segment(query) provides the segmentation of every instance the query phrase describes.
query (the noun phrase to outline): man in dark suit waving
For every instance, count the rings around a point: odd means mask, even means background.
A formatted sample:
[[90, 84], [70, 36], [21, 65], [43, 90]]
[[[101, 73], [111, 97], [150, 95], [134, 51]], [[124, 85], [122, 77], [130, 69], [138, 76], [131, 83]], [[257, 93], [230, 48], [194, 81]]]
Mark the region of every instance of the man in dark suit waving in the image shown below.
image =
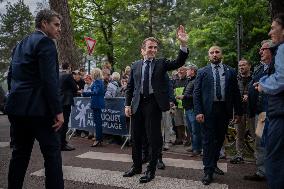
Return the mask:
[[176, 69], [184, 65], [188, 55], [187, 44], [188, 37], [183, 26], [180, 26], [177, 31], [177, 36], [181, 46], [177, 59], [173, 61], [170, 61], [166, 59], [155, 59], [158, 48], [158, 40], [152, 37], [147, 38], [142, 42], [141, 53], [143, 57], [143, 60], [136, 61], [132, 66], [129, 80], [127, 86], [125, 108], [125, 113], [127, 117], [131, 116], [132, 122], [131, 120], [132, 137], [133, 141], [132, 152], [133, 165], [131, 169], [123, 174], [124, 177], [129, 177], [142, 172], [142, 145], [143, 137], [146, 136], [151, 150], [151, 156], [150, 161], [144, 176], [140, 178], [140, 183], [145, 183], [151, 181], [155, 176], [156, 166], [159, 152], [162, 147], [161, 120], [162, 116], [162, 111], [166, 111], [170, 109], [168, 86], [169, 84], [167, 77], [167, 71]]
[[241, 97], [237, 80], [237, 75], [234, 69], [222, 63], [222, 49], [218, 46], [213, 46], [209, 49], [208, 54], [210, 63], [198, 71], [194, 86], [194, 97], [193, 95], [196, 119], [199, 123], [202, 123], [203, 143], [203, 157], [204, 171], [205, 175], [202, 180], [203, 184], [207, 185], [211, 183], [213, 178], [213, 173], [222, 175], [225, 173], [217, 167], [217, 162], [219, 158], [220, 151], [224, 141], [229, 121], [233, 114], [233, 108], [237, 122], [241, 113]]
[[39, 142], [40, 148], [44, 158], [45, 172], [45, 178], [46, 188], [63, 189], [64, 185], [62, 169], [62, 163], [60, 147], [60, 134], [57, 132], [64, 122], [59, 93], [59, 71], [56, 46], [53, 40], [59, 38], [61, 29], [61, 23], [60, 25], [61, 16], [57, 13], [53, 11], [45, 9], [38, 12], [35, 21], [36, 31], [25, 38], [15, 47], [13, 51], [11, 64], [9, 69], [8, 80], [10, 88], [10, 93], [7, 101], [6, 110], [14, 132], [14, 146], [9, 167], [8, 184], [8, 189], [22, 188], [25, 175], [29, 162], [33, 146], [35, 139]]

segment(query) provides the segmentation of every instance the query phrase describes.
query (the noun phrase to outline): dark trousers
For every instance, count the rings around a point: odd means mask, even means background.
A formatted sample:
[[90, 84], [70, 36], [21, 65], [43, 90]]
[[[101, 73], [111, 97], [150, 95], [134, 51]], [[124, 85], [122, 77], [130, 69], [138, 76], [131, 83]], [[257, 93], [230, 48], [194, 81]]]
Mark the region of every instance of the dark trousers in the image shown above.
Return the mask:
[[61, 146], [65, 146], [67, 143], [66, 138], [66, 134], [68, 130], [69, 116], [70, 118], [71, 109], [71, 105], [65, 105], [64, 104], [63, 109], [64, 122], [60, 130], [61, 140]]
[[202, 130], [202, 134], [203, 134], [202, 138], [203, 146], [203, 157], [204, 173], [207, 174], [212, 175], [219, 159], [220, 151], [223, 145], [223, 144], [227, 130], [229, 121], [229, 119], [225, 112], [226, 106], [225, 102], [215, 102], [213, 103], [212, 114], [209, 116], [205, 117], [205, 122], [202, 126], [201, 124]]
[[47, 189], [63, 189], [64, 185], [62, 169], [62, 163], [60, 147], [60, 137], [59, 133], [55, 132], [52, 126], [54, 123], [52, 118], [42, 117], [27, 117], [11, 116], [10, 114], [9, 119], [13, 128], [14, 142], [15, 147], [13, 149], [12, 156], [10, 161], [8, 177], [8, 189], [18, 189], [22, 188], [25, 175], [29, 162], [33, 146], [35, 139], [39, 142], [40, 148], [44, 158], [45, 174], [45, 183]]
[[131, 127], [132, 125], [132, 137], [133, 141], [132, 152], [132, 156], [134, 167], [138, 168], [142, 168], [142, 145], [144, 141], [143, 137], [147, 136], [147, 140], [149, 144], [150, 152], [150, 161], [147, 168], [150, 172], [151, 171], [155, 172], [158, 156], [162, 147], [162, 142], [161, 123], [162, 113], [155, 99], [154, 95], [150, 95], [150, 97], [146, 98], [141, 97], [140, 103], [136, 113], [132, 117]]
[[[146, 159], [150, 157], [149, 151], [151, 150], [149, 147], [149, 142], [148, 144], [147, 136], [145, 136], [143, 137], [142, 148], [142, 159], [145, 158], [146, 158]], [[159, 149], [158, 159], [161, 159], [162, 161], [162, 149], [163, 151], [162, 146], [160, 150]]]
[[10, 127], [10, 147], [13, 147], [14, 145], [14, 134], [13, 136], [14, 131], [12, 125]]
[[284, 187], [284, 118], [282, 117], [275, 117], [273, 118], [269, 118], [269, 126], [267, 135], [266, 152], [265, 164], [266, 174], [265, 172], [268, 182], [269, 188], [272, 189], [283, 189]]

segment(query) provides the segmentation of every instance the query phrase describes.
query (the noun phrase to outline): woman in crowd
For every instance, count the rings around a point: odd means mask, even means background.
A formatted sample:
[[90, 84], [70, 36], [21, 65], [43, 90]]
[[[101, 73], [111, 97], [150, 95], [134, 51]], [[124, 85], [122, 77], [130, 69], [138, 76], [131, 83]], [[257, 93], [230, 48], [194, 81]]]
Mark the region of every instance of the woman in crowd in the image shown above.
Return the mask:
[[90, 92], [91, 91], [91, 87], [93, 82], [91, 75], [85, 75], [84, 78], [85, 85], [84, 86], [83, 92]]
[[[91, 75], [86, 74], [85, 76], [84, 74], [84, 79], [83, 77], [85, 84], [83, 90], [82, 89], [81, 93], [86, 92], [91, 92], [91, 89], [93, 81]], [[84, 137], [86, 138], [95, 140], [93, 132], [88, 132], [88, 136]]]
[[119, 84], [120, 80], [120, 74], [117, 72], [113, 72], [111, 76], [111, 81], [108, 83], [105, 95], [106, 98], [112, 98], [120, 96], [120, 88]]
[[102, 144], [102, 139], [103, 141], [102, 134], [102, 120], [101, 116], [102, 110], [105, 106], [104, 99], [104, 88], [102, 78], [102, 71], [98, 68], [94, 68], [91, 74], [93, 78], [93, 82], [91, 86], [91, 91], [84, 92], [81, 94], [85, 97], [87, 97], [91, 96], [91, 108], [93, 111], [93, 117], [95, 125], [96, 139], [93, 144], [92, 147], [96, 147]]

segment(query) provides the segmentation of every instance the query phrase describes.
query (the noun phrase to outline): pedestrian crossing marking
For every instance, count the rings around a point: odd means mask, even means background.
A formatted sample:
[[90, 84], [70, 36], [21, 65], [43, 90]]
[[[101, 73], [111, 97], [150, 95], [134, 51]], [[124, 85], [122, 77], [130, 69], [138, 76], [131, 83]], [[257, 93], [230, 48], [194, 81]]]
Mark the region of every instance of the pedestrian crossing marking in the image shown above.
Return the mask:
[[[97, 152], [90, 151], [83, 154], [82, 154], [75, 157], [82, 158], [90, 159], [103, 160], [111, 161], [124, 162], [132, 162], [132, 159], [130, 155], [126, 154], [109, 153]], [[181, 168], [185, 168], [194, 169], [203, 170], [203, 165], [202, 161], [194, 160], [175, 159], [169, 158], [163, 158], [164, 163], [168, 166]], [[225, 172], [227, 172], [227, 163], [218, 163], [218, 167]]]
[[11, 144], [8, 142], [0, 142], [0, 147], [2, 148], [7, 147]]
[[[122, 177], [123, 173], [124, 172], [106, 170], [86, 168], [69, 166], [63, 166], [63, 174], [65, 180], [75, 181], [79, 182], [103, 185], [116, 187], [120, 187], [128, 189], [174, 189], [226, 189], [230, 188], [226, 184], [212, 183], [208, 186], [204, 186], [200, 181], [197, 181], [182, 179], [167, 177], [156, 176], [155, 179], [148, 183], [144, 184], [139, 184], [139, 179], [141, 175], [136, 175], [132, 177], [128, 178]], [[35, 172], [30, 175], [34, 176], [38, 176], [40, 177], [44, 176], [44, 169]]]

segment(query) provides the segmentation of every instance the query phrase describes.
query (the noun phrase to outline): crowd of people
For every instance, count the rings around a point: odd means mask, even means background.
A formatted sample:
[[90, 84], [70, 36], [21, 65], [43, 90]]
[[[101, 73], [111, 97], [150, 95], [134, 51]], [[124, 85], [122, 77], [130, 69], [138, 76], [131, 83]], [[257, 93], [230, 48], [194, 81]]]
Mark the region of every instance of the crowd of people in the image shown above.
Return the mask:
[[[94, 134], [84, 131], [76, 131], [79, 135], [83, 134], [94, 140], [92, 147], [102, 146], [103, 139], [101, 113], [105, 105], [104, 98], [125, 97], [125, 113], [127, 121], [131, 129], [131, 140], [133, 164], [129, 170], [124, 173], [122, 177], [131, 177], [142, 172], [142, 164], [148, 162], [147, 168], [139, 182], [146, 183], [155, 178], [156, 169], [166, 169], [162, 159], [162, 151], [171, 149], [176, 145], [188, 146], [187, 151], [193, 156], [202, 156], [204, 168], [204, 175], [201, 180], [204, 185], [209, 185], [213, 180], [213, 174], [224, 175], [223, 171], [216, 165], [222, 154], [222, 150], [229, 122], [234, 122], [237, 131], [236, 146], [236, 155], [229, 161], [235, 164], [244, 163], [244, 136], [248, 128], [256, 143], [255, 156], [257, 169], [254, 174], [244, 176], [245, 180], [260, 181], [267, 180], [270, 189], [284, 188], [284, 64], [284, 15], [278, 15], [273, 19], [269, 35], [272, 39], [262, 41], [259, 48], [260, 62], [253, 70], [250, 61], [244, 58], [238, 61], [238, 71], [223, 63], [223, 52], [221, 47], [214, 45], [208, 49], [208, 63], [205, 67], [199, 68], [194, 64], [185, 64], [190, 52], [187, 47], [188, 36], [183, 26], [179, 26], [176, 32], [180, 47], [176, 60], [160, 59], [156, 58], [159, 41], [153, 37], [146, 38], [142, 43], [141, 48], [142, 59], [134, 62], [131, 66], [127, 66], [121, 74], [113, 70], [109, 64], [105, 64], [102, 68], [95, 68], [88, 74], [81, 70], [71, 71], [68, 63], [62, 63], [60, 73], [57, 58], [56, 48], [52, 39], [58, 39], [60, 32], [60, 24], [61, 16], [51, 10], [41, 10], [36, 17], [36, 31], [19, 43], [14, 50], [8, 76], [9, 95], [5, 110], [8, 115], [13, 133], [13, 151], [9, 169], [8, 183], [10, 188], [21, 188], [29, 161], [31, 151], [35, 139], [39, 141], [45, 162], [46, 188], [64, 188], [62, 168], [61, 151], [70, 151], [75, 149], [66, 139], [70, 114], [76, 96], [91, 97], [91, 108], [93, 112], [93, 118], [96, 125]], [[33, 59], [22, 54], [33, 54]]]
[[101, 109], [105, 108], [104, 102], [104, 98], [123, 97], [125, 93], [127, 81], [129, 76], [129, 68], [127, 66], [121, 78], [120, 73], [116, 72], [112, 72], [110, 67], [106, 64], [107, 66], [104, 65], [102, 69], [98, 68], [93, 69], [90, 74], [86, 73], [83, 69], [71, 71], [70, 67], [68, 63], [63, 63], [61, 69], [59, 76], [60, 88], [60, 94], [63, 104], [63, 113], [65, 122], [62, 127], [61, 138], [62, 136], [61, 149], [63, 151], [71, 151], [76, 149], [72, 145], [67, 143], [66, 136], [68, 129], [68, 124], [71, 111], [71, 107], [74, 106], [74, 97], [91, 97], [91, 107], [90, 107], [93, 111], [94, 118], [94, 122], [96, 125], [95, 132], [90, 132], [82, 130], [76, 130], [73, 136], [79, 136], [90, 139], [94, 140], [92, 147], [98, 146], [102, 144], [103, 136], [102, 130]]

